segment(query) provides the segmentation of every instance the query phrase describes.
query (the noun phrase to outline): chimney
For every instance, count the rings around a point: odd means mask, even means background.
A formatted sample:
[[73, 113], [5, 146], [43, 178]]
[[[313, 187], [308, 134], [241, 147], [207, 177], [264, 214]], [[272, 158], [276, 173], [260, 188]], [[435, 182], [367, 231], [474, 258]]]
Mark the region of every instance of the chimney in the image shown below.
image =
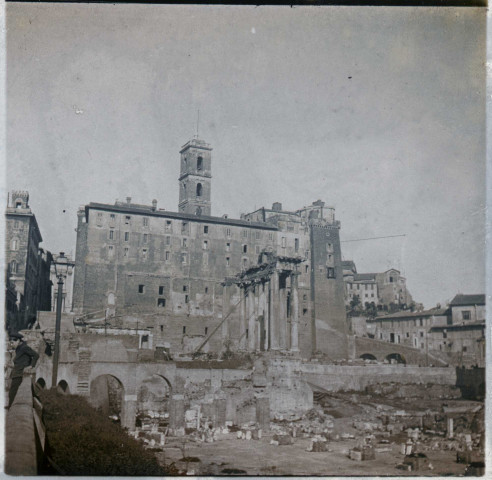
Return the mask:
[[154, 199], [152, 201], [152, 211], [156, 211], [157, 207], [157, 201], [158, 200]]
[[129, 204], [131, 203], [131, 197], [126, 197], [126, 201], [128, 205]]

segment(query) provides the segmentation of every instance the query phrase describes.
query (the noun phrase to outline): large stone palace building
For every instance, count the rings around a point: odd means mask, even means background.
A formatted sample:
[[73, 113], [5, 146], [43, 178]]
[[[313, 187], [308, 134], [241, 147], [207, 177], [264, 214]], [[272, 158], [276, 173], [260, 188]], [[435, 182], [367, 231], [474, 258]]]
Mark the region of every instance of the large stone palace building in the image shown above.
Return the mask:
[[196, 137], [182, 147], [178, 213], [157, 208], [156, 199], [149, 205], [132, 204], [131, 199], [113, 204], [91, 203], [79, 210], [74, 278], [73, 309], [78, 315], [103, 312], [113, 325], [135, 322], [152, 330], [153, 345], [169, 348], [173, 353], [220, 352], [227, 348], [249, 351], [277, 350], [299, 352], [306, 357], [319, 350], [333, 359], [348, 358], [347, 329], [344, 301], [344, 285], [339, 234], [340, 224], [335, 218], [334, 209], [319, 201], [296, 211], [283, 211], [281, 203], [274, 203], [272, 209], [263, 208], [235, 219], [211, 216], [211, 146]]

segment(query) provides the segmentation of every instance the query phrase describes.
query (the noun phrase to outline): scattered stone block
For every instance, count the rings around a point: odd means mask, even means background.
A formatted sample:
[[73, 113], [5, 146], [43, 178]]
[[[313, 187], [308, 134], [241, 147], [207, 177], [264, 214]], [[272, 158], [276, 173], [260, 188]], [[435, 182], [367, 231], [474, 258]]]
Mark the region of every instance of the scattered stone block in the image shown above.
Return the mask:
[[362, 461], [363, 455], [362, 456], [362, 451], [354, 449], [350, 449], [352, 450], [349, 450], [349, 458], [356, 461]]
[[279, 435], [275, 434], [273, 438], [274, 440], [278, 442], [279, 445], [293, 445], [294, 443], [294, 438], [289, 435]]

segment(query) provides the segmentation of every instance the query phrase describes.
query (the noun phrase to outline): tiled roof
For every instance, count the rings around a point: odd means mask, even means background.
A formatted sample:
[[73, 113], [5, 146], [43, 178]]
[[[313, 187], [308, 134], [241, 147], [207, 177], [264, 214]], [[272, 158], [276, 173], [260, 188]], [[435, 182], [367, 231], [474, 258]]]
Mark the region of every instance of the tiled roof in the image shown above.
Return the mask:
[[377, 274], [375, 273], [361, 273], [359, 274], [354, 274], [354, 281], [366, 281], [375, 280]]
[[485, 294], [457, 294], [450, 303], [450, 306], [456, 306], [477, 305], [485, 305]]
[[388, 320], [399, 319], [416, 318], [434, 316], [441, 316], [445, 315], [447, 310], [442, 308], [434, 308], [432, 309], [426, 310], [418, 312], [404, 311], [397, 312], [378, 317], [374, 320]]
[[151, 206], [145, 206], [134, 204], [114, 205], [95, 203], [92, 202], [85, 206], [86, 216], [88, 216], [89, 209], [94, 209], [99, 210], [138, 214], [186, 220], [204, 223], [212, 223], [236, 226], [241, 226], [253, 228], [257, 228], [271, 230], [279, 230], [276, 226], [268, 223], [250, 222], [250, 221], [202, 215], [199, 216], [180, 212], [172, 212], [164, 210], [153, 210]]

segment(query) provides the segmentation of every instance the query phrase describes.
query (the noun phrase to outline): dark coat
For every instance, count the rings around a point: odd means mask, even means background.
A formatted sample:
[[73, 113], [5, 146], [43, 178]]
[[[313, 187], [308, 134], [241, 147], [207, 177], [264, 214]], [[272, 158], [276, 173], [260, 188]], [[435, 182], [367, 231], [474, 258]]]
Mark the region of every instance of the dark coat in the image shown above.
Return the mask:
[[14, 366], [11, 374], [11, 378], [23, 377], [23, 372], [26, 367], [35, 367], [39, 356], [36, 352], [29, 347], [26, 342], [21, 342], [17, 347], [15, 351]]

